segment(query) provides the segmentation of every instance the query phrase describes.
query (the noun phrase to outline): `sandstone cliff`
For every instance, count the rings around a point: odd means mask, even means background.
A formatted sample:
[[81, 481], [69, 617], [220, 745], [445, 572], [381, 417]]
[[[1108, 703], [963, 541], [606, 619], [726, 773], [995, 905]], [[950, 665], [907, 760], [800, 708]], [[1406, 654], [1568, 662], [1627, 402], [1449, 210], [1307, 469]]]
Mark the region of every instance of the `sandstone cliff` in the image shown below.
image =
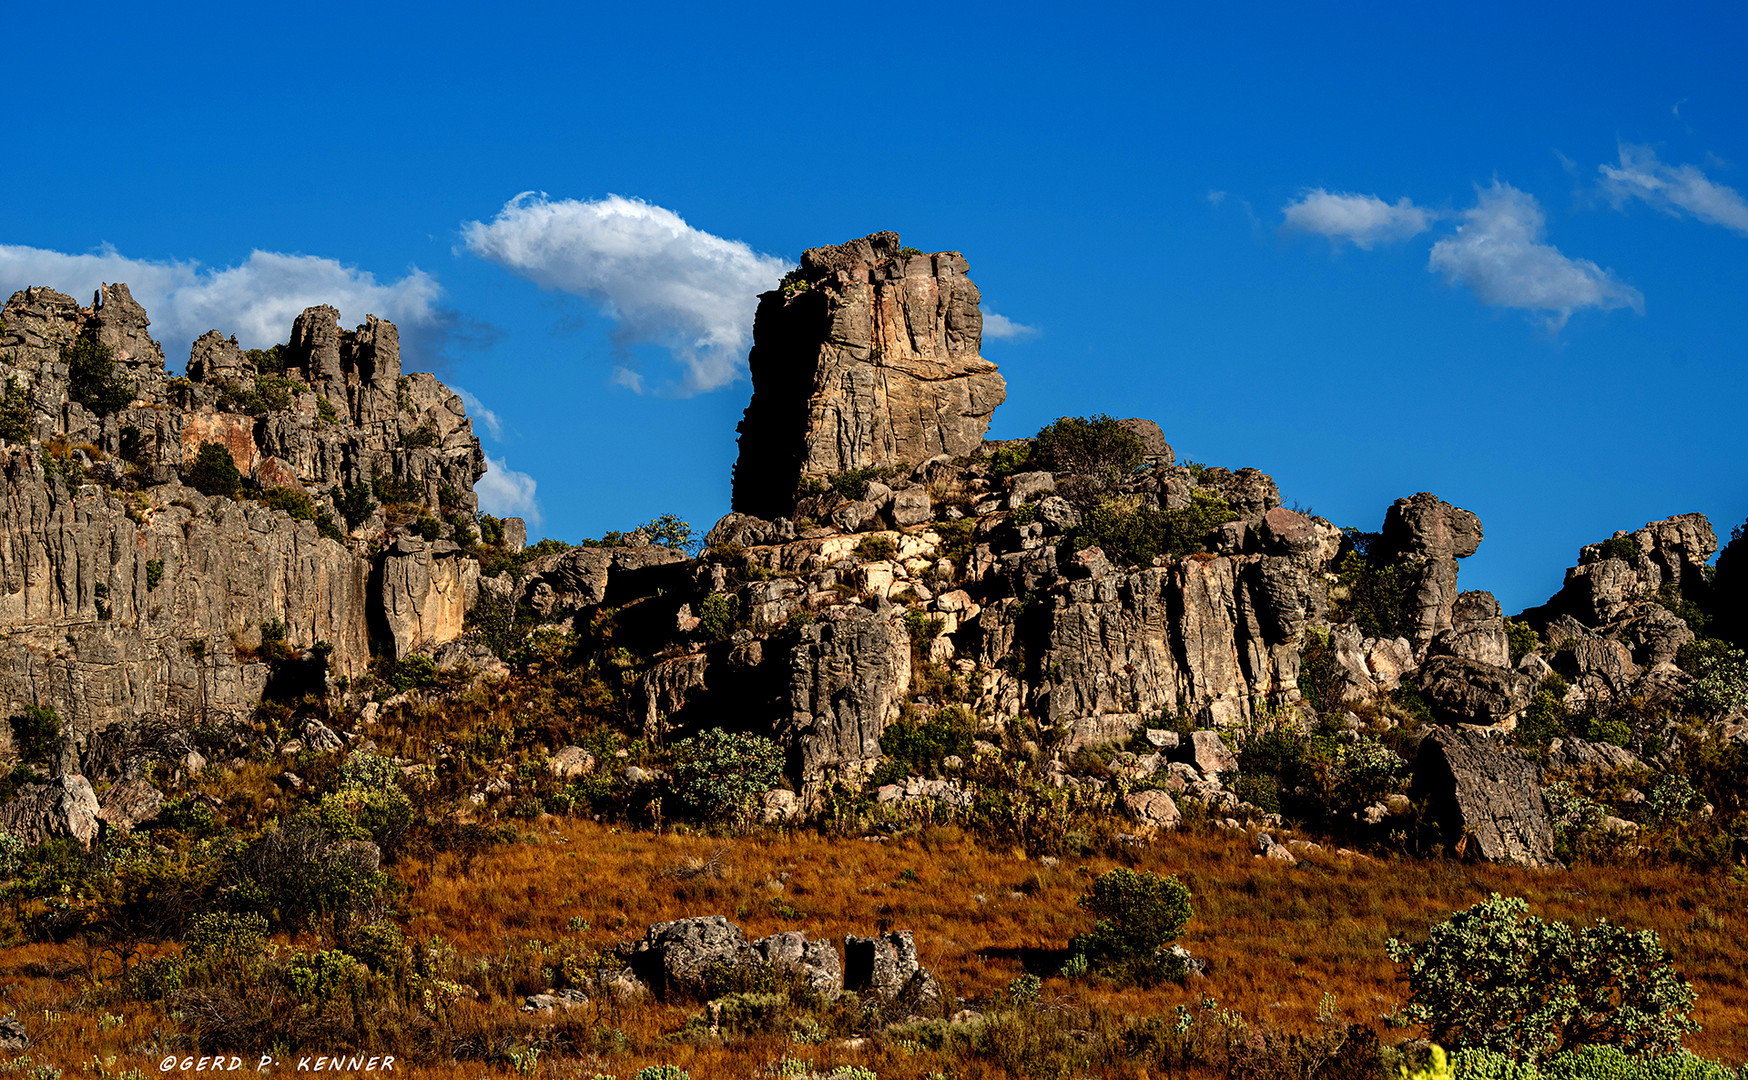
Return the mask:
[[[455, 638], [477, 582], [477, 567], [447, 537], [473, 520], [483, 457], [460, 400], [429, 375], [402, 375], [395, 327], [373, 317], [355, 331], [341, 331], [332, 307], [312, 308], [295, 320], [287, 346], [247, 353], [214, 330], [193, 343], [185, 377], [170, 376], [144, 310], [121, 284], [105, 286], [89, 308], [47, 287], [22, 290], [6, 302], [0, 336], [0, 386], [6, 387], [0, 461], [0, 704], [11, 716], [28, 704], [55, 708], [80, 753], [94, 755], [95, 736], [114, 727], [218, 724], [248, 716], [273, 679], [303, 666], [317, 693], [327, 677], [357, 677], [369, 663], [373, 633], [398, 654]], [[209, 497], [184, 482], [203, 444], [222, 445], [253, 495], [278, 492], [280, 510], [250, 498]], [[408, 533], [420, 520], [443, 534], [431, 544]]]

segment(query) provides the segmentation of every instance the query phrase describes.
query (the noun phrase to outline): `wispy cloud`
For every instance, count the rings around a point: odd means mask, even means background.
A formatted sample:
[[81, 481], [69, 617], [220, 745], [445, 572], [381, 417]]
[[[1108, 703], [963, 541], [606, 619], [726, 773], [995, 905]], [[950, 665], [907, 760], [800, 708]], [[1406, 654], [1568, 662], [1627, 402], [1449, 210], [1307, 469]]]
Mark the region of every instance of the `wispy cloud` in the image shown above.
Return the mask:
[[1737, 189], [1713, 182], [1698, 166], [1662, 164], [1652, 148], [1621, 143], [1619, 147], [1620, 166], [1600, 165], [1601, 188], [1617, 209], [1635, 197], [1672, 216], [1688, 215], [1702, 222], [1720, 226], [1748, 236], [1748, 202]]
[[597, 305], [618, 322], [617, 337], [623, 347], [651, 343], [668, 349], [682, 366], [683, 376], [671, 389], [685, 395], [726, 386], [744, 372], [757, 294], [775, 287], [792, 263], [689, 226], [676, 212], [635, 199], [613, 196], [596, 200], [554, 199], [526, 192], [507, 203], [490, 222], [470, 222], [462, 228], [466, 250], [546, 288], [573, 294]]
[[481, 400], [464, 388], [457, 386], [451, 387], [463, 401], [471, 417], [485, 426], [490, 437], [495, 441], [501, 441], [503, 436], [503, 427], [500, 417], [492, 410], [486, 407]]
[[1483, 304], [1549, 313], [1549, 328], [1558, 330], [1575, 310], [1592, 307], [1605, 310], [1624, 307], [1643, 313], [1643, 295], [1591, 261], [1570, 258], [1544, 241], [1545, 217], [1534, 197], [1496, 180], [1491, 186], [1479, 191], [1476, 205], [1462, 214], [1462, 222], [1453, 234], [1440, 240], [1432, 246], [1428, 269], [1442, 274], [1448, 284], [1468, 286]]
[[981, 308], [983, 319], [983, 336], [997, 340], [1014, 341], [1026, 339], [1037, 335], [1040, 331], [1035, 327], [1022, 324], [985, 308]]
[[487, 472], [473, 487], [483, 511], [498, 517], [519, 516], [525, 519], [532, 529], [539, 527], [543, 518], [536, 497], [537, 482], [530, 475], [509, 469], [503, 459], [486, 454]]
[[370, 313], [397, 323], [415, 359], [430, 364], [458, 319], [437, 305], [442, 290], [434, 278], [415, 268], [399, 279], [383, 282], [371, 273], [329, 258], [255, 250], [239, 265], [214, 270], [194, 262], [131, 258], [106, 245], [93, 253], [75, 254], [18, 245], [0, 245], [0, 300], [29, 285], [49, 285], [86, 304], [102, 282], [125, 282], [152, 319], [154, 335], [164, 344], [167, 359], [173, 366], [184, 360], [190, 343], [209, 328], [236, 335], [244, 348], [266, 347], [287, 340], [293, 320], [307, 307], [327, 303], [339, 308], [344, 326], [360, 323]]
[[1379, 244], [1405, 240], [1428, 230], [1437, 216], [1403, 197], [1393, 205], [1372, 194], [1334, 193], [1318, 188], [1306, 192], [1283, 208], [1284, 230], [1324, 236], [1334, 243], [1347, 241], [1362, 249], [1370, 249]]

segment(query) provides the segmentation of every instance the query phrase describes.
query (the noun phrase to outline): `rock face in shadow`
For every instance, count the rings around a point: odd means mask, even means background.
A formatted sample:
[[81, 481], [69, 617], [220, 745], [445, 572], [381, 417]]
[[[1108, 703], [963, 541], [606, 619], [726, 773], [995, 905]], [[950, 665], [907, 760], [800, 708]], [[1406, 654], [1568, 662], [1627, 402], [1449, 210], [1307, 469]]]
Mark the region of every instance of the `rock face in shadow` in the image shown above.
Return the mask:
[[866, 467], [921, 463], [937, 455], [962, 456], [979, 449], [993, 411], [1005, 398], [1005, 383], [993, 364], [979, 355], [982, 327], [979, 292], [967, 275], [967, 261], [958, 252], [924, 254], [900, 247], [898, 234], [884, 231], [848, 243], [804, 251], [799, 269], [779, 288], [760, 296], [749, 363], [755, 391], [740, 425], [740, 454], [734, 472], [733, 509], [767, 518], [790, 514], [800, 482]]
[[1534, 867], [1560, 867], [1548, 812], [1541, 793], [1536, 767], [1499, 741], [1478, 732], [1437, 729], [1422, 742], [1414, 770], [1415, 801], [1424, 803], [1447, 848], [1457, 854]]

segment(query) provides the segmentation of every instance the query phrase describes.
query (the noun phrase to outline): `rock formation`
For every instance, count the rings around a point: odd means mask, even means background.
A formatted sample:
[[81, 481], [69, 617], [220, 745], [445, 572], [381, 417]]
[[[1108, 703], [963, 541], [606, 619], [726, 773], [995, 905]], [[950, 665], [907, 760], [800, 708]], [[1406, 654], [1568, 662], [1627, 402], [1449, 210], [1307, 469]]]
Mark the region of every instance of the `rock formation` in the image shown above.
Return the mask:
[[771, 518], [789, 512], [799, 482], [868, 467], [918, 463], [938, 455], [961, 456], [978, 450], [992, 412], [1005, 399], [1005, 383], [992, 364], [979, 355], [982, 327], [979, 291], [967, 276], [967, 262], [958, 252], [927, 254], [900, 247], [898, 234], [884, 231], [844, 244], [804, 251], [799, 269], [777, 289], [760, 296], [749, 363], [755, 392], [740, 425], [740, 456], [734, 474], [734, 510]]
[[[297, 677], [301, 664], [319, 693], [325, 678], [363, 675], [382, 627], [397, 657], [456, 638], [477, 588], [477, 566], [447, 537], [428, 542], [411, 534], [414, 523], [450, 537], [474, 517], [483, 457], [459, 398], [428, 375], [402, 375], [395, 327], [373, 316], [355, 331], [342, 331], [331, 307], [312, 308], [296, 319], [289, 346], [247, 353], [214, 330], [193, 343], [186, 376], [171, 377], [144, 311], [124, 285], [105, 285], [89, 308], [50, 288], [27, 288], [7, 300], [0, 337], [0, 386], [6, 387], [0, 454], [0, 702], [10, 717], [29, 705], [53, 708], [75, 748], [67, 767], [97, 768], [102, 757], [142, 745], [140, 733], [227, 723], [249, 716], [275, 678]], [[207, 495], [184, 482], [203, 444], [220, 445], [251, 490], [303, 511], [275, 510], [254, 499]], [[148, 808], [119, 806], [106, 814], [119, 826]]]
[[1558, 866], [1552, 829], [1534, 765], [1481, 732], [1437, 730], [1422, 743], [1415, 773], [1416, 796], [1440, 828], [1448, 849], [1459, 854], [1471, 854], [1493, 861], [1507, 861], [1532, 866]]

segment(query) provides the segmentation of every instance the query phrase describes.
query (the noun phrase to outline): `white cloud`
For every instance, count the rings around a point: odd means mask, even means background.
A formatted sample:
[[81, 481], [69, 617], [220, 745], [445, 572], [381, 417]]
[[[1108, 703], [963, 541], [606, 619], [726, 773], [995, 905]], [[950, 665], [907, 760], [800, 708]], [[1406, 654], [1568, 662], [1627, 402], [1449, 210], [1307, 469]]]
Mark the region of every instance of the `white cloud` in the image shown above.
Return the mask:
[[612, 384], [619, 386], [635, 394], [641, 395], [645, 392], [644, 381], [641, 373], [632, 368], [622, 365], [616, 365], [613, 369], [611, 380]]
[[669, 349], [685, 370], [676, 392], [689, 394], [723, 387], [744, 372], [757, 295], [776, 286], [793, 264], [689, 226], [677, 213], [639, 200], [613, 196], [597, 200], [554, 200], [528, 192], [508, 202], [490, 223], [470, 222], [462, 228], [467, 250], [545, 288], [570, 293], [600, 306], [617, 321], [621, 345], [652, 344]]
[[1703, 222], [1720, 226], [1748, 236], [1748, 201], [1736, 189], [1712, 182], [1699, 167], [1691, 165], [1673, 166], [1660, 162], [1651, 148], [1622, 143], [1619, 147], [1620, 166], [1601, 165], [1602, 189], [1617, 209], [1630, 199], [1637, 198], [1675, 217], [1685, 213]]
[[353, 326], [372, 313], [397, 323], [405, 338], [441, 337], [454, 316], [436, 307], [441, 290], [434, 278], [415, 268], [398, 280], [382, 283], [372, 274], [327, 258], [256, 250], [240, 265], [221, 269], [205, 268], [194, 262], [135, 259], [106, 246], [91, 254], [71, 254], [19, 245], [0, 245], [0, 300], [29, 285], [49, 285], [86, 304], [102, 282], [124, 282], [146, 310], [171, 365], [180, 365], [194, 339], [210, 328], [236, 335], [245, 348], [262, 348], [287, 340], [294, 318], [307, 307], [325, 303], [340, 309], [342, 325]]
[[491, 438], [496, 441], [501, 441], [503, 436], [503, 426], [500, 418], [473, 394], [460, 386], [450, 387], [463, 401], [471, 417], [484, 425]]
[[1643, 313], [1643, 295], [1591, 261], [1569, 258], [1543, 240], [1546, 220], [1534, 197], [1496, 180], [1489, 188], [1479, 190], [1476, 206], [1464, 212], [1455, 233], [1433, 244], [1428, 269], [1443, 274], [1447, 284], [1466, 284], [1485, 305], [1550, 312], [1549, 328], [1559, 329], [1575, 309], [1593, 307], [1605, 310], [1624, 307]]
[[1227, 192], [1223, 190], [1212, 189], [1207, 192], [1206, 197], [1209, 203], [1216, 207], [1220, 206], [1227, 197]]
[[525, 519], [531, 528], [538, 528], [542, 519], [536, 496], [537, 483], [530, 475], [509, 469], [503, 460], [487, 454], [485, 458], [487, 466], [486, 474], [473, 486], [482, 510], [497, 517], [519, 516]]
[[1039, 333], [1038, 328], [1017, 322], [986, 308], [981, 308], [983, 319], [983, 336], [999, 340], [1020, 340], [1034, 336]]
[[1334, 193], [1318, 188], [1306, 192], [1283, 208], [1286, 230], [1325, 236], [1334, 244], [1346, 239], [1360, 248], [1369, 250], [1377, 244], [1405, 240], [1429, 229], [1436, 215], [1414, 204], [1405, 196], [1392, 206], [1375, 195]]

